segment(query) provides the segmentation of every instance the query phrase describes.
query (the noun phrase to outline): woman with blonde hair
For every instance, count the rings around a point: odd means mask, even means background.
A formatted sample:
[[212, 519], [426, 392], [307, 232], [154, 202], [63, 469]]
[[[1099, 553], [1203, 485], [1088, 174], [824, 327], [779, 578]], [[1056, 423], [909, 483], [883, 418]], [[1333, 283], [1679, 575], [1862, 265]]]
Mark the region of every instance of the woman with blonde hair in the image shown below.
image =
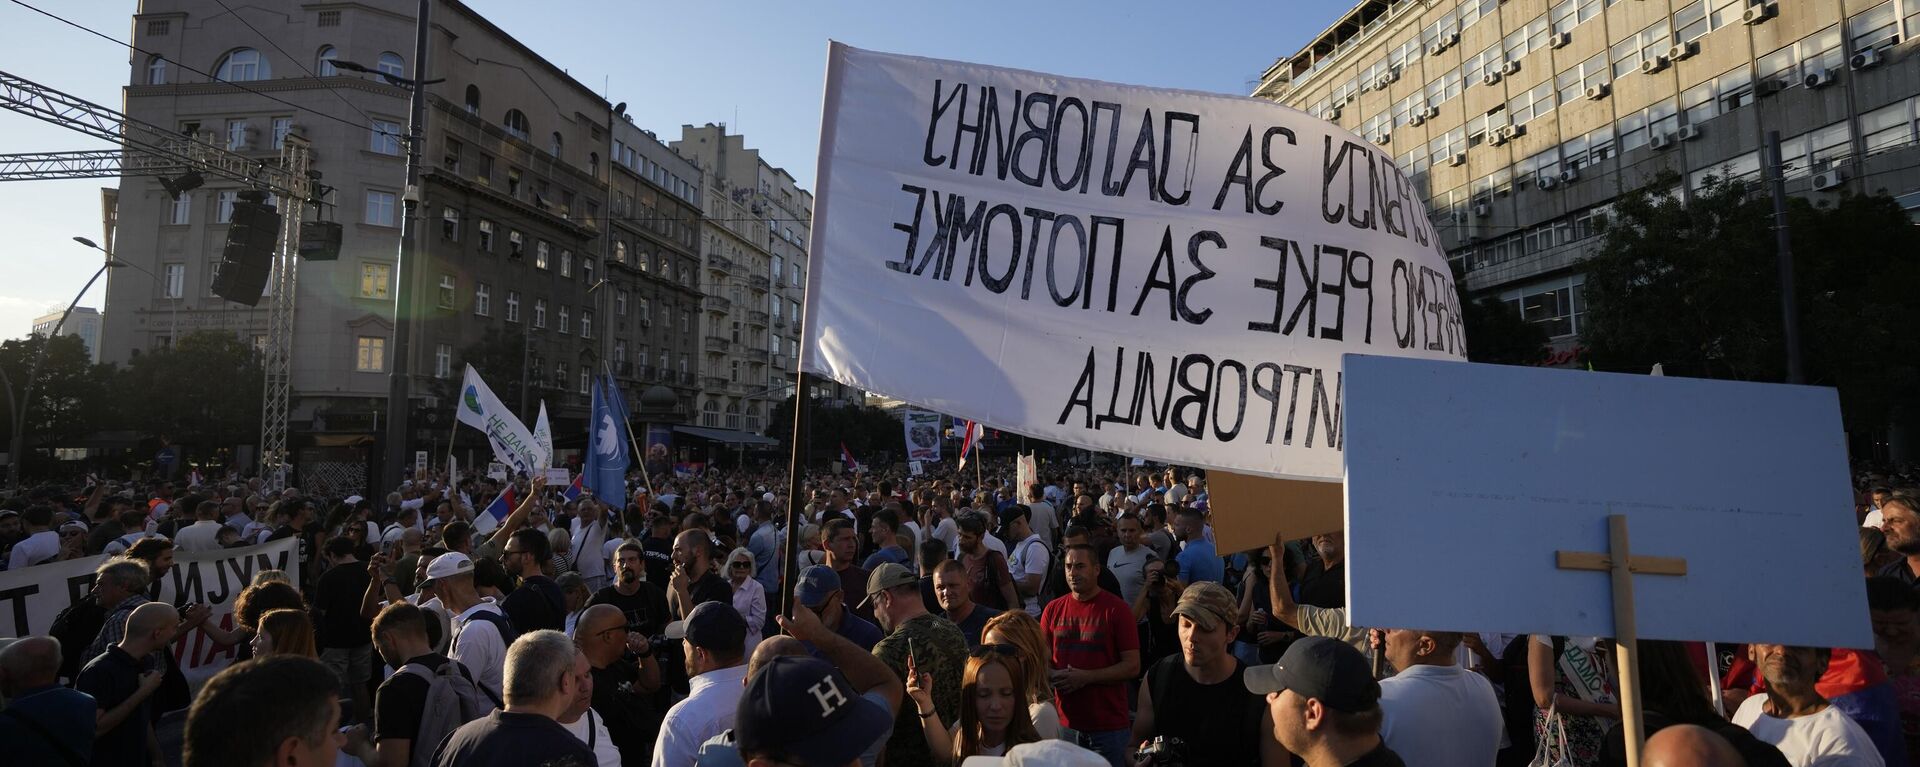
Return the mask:
[[1022, 659], [1023, 651], [1014, 645], [983, 643], [972, 650], [964, 670], [958, 721], [949, 728], [940, 718], [933, 701], [933, 682], [930, 674], [917, 672], [909, 655], [907, 692], [917, 710], [930, 751], [945, 764], [958, 765], [973, 756], [1002, 756], [1013, 746], [1040, 740], [1025, 705], [1030, 687], [1027, 665]]
[[1011, 610], [990, 618], [983, 628], [982, 645], [1002, 645], [1016, 648], [1027, 672], [1025, 676], [1025, 689], [1030, 722], [1042, 739], [1058, 739], [1060, 730], [1060, 722], [1051, 685], [1051, 656], [1038, 621], [1023, 610]]
[[318, 658], [312, 623], [304, 610], [288, 609], [273, 609], [261, 616], [251, 644], [255, 659], [281, 655], [292, 655], [314, 659]]
[[754, 557], [749, 549], [742, 547], [733, 549], [727, 556], [726, 568], [721, 572], [732, 591], [732, 605], [745, 621], [747, 628], [745, 651], [750, 655], [764, 634], [767, 606], [764, 586], [754, 578]]

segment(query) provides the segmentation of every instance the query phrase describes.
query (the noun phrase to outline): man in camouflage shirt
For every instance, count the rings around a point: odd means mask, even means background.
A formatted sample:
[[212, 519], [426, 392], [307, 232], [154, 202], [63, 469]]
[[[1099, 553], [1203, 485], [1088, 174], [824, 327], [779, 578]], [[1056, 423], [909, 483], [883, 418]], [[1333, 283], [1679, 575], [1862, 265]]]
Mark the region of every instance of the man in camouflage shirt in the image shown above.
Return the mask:
[[[931, 675], [935, 707], [942, 721], [958, 721], [962, 676], [969, 650], [964, 634], [948, 619], [928, 613], [920, 594], [918, 577], [903, 565], [886, 562], [873, 570], [867, 582], [867, 599], [882, 630], [888, 632], [872, 651], [902, 679], [908, 679], [909, 652], [915, 671]], [[893, 733], [885, 749], [887, 767], [929, 767], [936, 763], [929, 750], [915, 706], [900, 705]]]

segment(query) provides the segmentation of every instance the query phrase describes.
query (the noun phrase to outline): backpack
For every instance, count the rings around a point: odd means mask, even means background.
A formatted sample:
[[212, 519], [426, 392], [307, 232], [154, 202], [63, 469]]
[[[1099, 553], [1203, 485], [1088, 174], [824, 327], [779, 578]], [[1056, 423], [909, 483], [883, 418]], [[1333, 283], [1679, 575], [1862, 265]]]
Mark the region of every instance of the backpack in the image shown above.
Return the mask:
[[49, 631], [50, 635], [59, 642], [62, 654], [62, 661], [59, 671], [60, 676], [75, 680], [79, 671], [91, 658], [86, 656], [86, 652], [103, 627], [109, 611], [89, 596], [80, 599], [62, 610], [56, 615]]
[[408, 663], [395, 673], [411, 673], [428, 683], [419, 730], [412, 742], [410, 767], [430, 767], [438, 745], [463, 724], [488, 715], [495, 707], [484, 690], [457, 661], [449, 660], [435, 672], [420, 664]]

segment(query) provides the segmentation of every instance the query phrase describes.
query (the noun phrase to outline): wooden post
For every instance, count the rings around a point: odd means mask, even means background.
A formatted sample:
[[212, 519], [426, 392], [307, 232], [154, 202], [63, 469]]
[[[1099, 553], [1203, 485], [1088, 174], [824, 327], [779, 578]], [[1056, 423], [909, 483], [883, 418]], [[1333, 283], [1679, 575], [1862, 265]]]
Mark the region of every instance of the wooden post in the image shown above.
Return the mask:
[[1608, 517], [1609, 549], [1607, 553], [1556, 551], [1556, 565], [1561, 569], [1604, 571], [1609, 572], [1611, 581], [1615, 650], [1620, 680], [1620, 704], [1622, 712], [1622, 727], [1629, 767], [1638, 767], [1645, 739], [1640, 695], [1636, 621], [1633, 594], [1633, 574], [1685, 576], [1686, 571], [1685, 559], [1661, 557], [1635, 557], [1631, 554], [1626, 515], [1613, 514]]

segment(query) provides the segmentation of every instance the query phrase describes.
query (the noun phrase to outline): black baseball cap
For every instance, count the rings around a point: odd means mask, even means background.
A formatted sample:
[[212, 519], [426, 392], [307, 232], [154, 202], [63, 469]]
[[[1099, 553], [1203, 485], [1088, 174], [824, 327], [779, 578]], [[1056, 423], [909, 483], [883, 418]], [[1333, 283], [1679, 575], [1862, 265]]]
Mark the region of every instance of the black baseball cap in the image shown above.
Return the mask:
[[786, 761], [808, 765], [843, 765], [856, 758], [892, 730], [896, 719], [881, 706], [862, 697], [830, 663], [813, 657], [781, 656], [766, 664], [749, 682], [736, 710], [735, 738], [742, 757], [765, 752]]
[[1243, 677], [1246, 688], [1259, 696], [1290, 689], [1302, 697], [1320, 700], [1325, 706], [1348, 713], [1368, 711], [1378, 704], [1381, 689], [1372, 676], [1368, 659], [1351, 645], [1325, 637], [1309, 637], [1294, 642], [1276, 664], [1248, 667]]
[[743, 650], [747, 628], [745, 621], [731, 605], [717, 601], [703, 603], [694, 608], [684, 620], [671, 622], [664, 630], [665, 637], [671, 639], [685, 639], [695, 647], [711, 650], [736, 651]]

